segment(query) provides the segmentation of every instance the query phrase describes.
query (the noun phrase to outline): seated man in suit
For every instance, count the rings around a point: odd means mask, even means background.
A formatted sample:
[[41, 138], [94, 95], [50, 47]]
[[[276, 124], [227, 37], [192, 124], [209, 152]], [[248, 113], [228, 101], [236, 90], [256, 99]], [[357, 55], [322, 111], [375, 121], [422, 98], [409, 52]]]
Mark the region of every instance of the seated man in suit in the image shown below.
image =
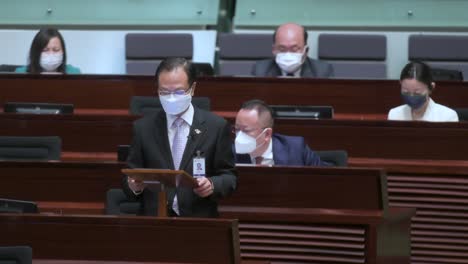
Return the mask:
[[306, 30], [300, 25], [292, 23], [287, 23], [278, 27], [274, 33], [273, 38], [274, 43], [273, 45], [272, 52], [274, 56], [274, 59], [269, 59], [256, 62], [252, 70], [252, 75], [262, 77], [290, 76], [293, 77], [320, 78], [326, 78], [333, 77], [334, 73], [332, 66], [327, 63], [312, 59], [307, 56], [309, 48], [307, 44], [308, 35]]
[[315, 153], [306, 145], [303, 137], [282, 135], [277, 133], [273, 133], [273, 126], [274, 122], [272, 109], [264, 102], [260, 100], [252, 100], [244, 103], [241, 108], [236, 117], [235, 129], [236, 135], [235, 141], [236, 163], [242, 163], [264, 165], [319, 166], [326, 166], [330, 165], [322, 161], [319, 156]]
[[[133, 138], [127, 162], [130, 168], [151, 168], [184, 170], [190, 174], [194, 174], [193, 163], [200, 164], [194, 160], [204, 159], [204, 164], [205, 177], [197, 177], [199, 187], [194, 189], [181, 187], [167, 190], [168, 196], [168, 216], [213, 217], [218, 216], [217, 201], [233, 192], [236, 188], [237, 182], [237, 173], [235, 169], [234, 156], [231, 150], [230, 126], [224, 119], [213, 114], [193, 106], [191, 101], [196, 85], [196, 70], [190, 62], [182, 58], [169, 58], [162, 61], [156, 72], [156, 80], [158, 84], [158, 93], [163, 109], [157, 111], [138, 120], [134, 123]], [[157, 211], [157, 193], [147, 187], [141, 182], [125, 176], [123, 180], [124, 190], [130, 200], [142, 202], [143, 206], [140, 214], [149, 215], [155, 215]]]

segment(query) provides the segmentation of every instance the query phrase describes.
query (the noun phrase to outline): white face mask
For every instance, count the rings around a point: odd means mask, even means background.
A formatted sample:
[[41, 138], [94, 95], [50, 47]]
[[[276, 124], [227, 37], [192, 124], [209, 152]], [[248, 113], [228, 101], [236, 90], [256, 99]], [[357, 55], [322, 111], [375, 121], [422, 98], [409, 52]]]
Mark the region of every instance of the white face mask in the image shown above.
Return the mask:
[[63, 54], [62, 52], [54, 53], [48, 53], [42, 52], [41, 55], [40, 60], [40, 64], [41, 68], [48, 72], [52, 72], [57, 70], [58, 67], [62, 64], [63, 60]]
[[181, 95], [170, 94], [170, 95], [159, 96], [161, 104], [164, 110], [167, 114], [173, 115], [177, 115], [183, 112], [189, 108], [191, 101], [192, 97], [191, 94], [187, 94]]
[[[300, 68], [304, 61], [305, 55], [304, 57], [304, 52], [298, 52], [294, 53], [290, 52], [281, 52], [283, 53], [278, 53], [276, 56], [276, 62], [281, 69], [285, 72], [288, 73], [293, 73], [297, 71]], [[306, 46], [303, 51], [307, 50]]]
[[267, 130], [265, 129], [255, 138], [241, 131], [238, 132], [235, 139], [235, 147], [236, 153], [241, 154], [250, 154], [263, 144], [263, 143], [257, 146], [256, 139], [261, 135]]

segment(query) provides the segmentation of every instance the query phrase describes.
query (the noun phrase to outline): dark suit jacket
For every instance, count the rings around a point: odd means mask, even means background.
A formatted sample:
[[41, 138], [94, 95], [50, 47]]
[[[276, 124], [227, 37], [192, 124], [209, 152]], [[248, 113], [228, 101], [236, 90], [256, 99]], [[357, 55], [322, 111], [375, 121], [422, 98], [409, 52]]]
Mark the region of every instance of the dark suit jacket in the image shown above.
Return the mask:
[[[310, 78], [328, 78], [334, 76], [334, 71], [332, 65], [322, 61], [312, 59], [307, 57], [302, 66], [301, 77]], [[273, 77], [282, 76], [281, 68], [276, 64], [275, 59], [268, 59], [256, 62], [252, 70], [252, 75], [260, 77]]]
[[[295, 136], [288, 136], [274, 133], [272, 137], [273, 143], [272, 147], [274, 164], [276, 165], [299, 166], [328, 166], [331, 165], [325, 162], [321, 161], [320, 157], [307, 146], [303, 137]], [[249, 154], [236, 154], [236, 163], [252, 163]]]
[[[193, 159], [197, 151], [201, 151], [202, 155], [205, 159], [206, 176], [210, 177], [214, 185], [214, 193], [208, 197], [202, 198], [195, 194], [191, 188], [177, 188], [180, 216], [201, 217], [214, 217], [218, 216], [217, 205], [217, 200], [230, 194], [236, 189], [237, 181], [237, 173], [235, 169], [234, 157], [231, 150], [230, 127], [225, 120], [207, 111], [194, 107], [194, 117], [186, 147], [182, 159], [180, 168], [193, 175]], [[167, 131], [166, 113], [162, 109], [152, 114], [135, 121], [133, 131], [133, 138], [127, 163], [130, 168], [149, 168], [174, 169]], [[127, 179], [123, 176], [123, 188], [130, 201], [141, 201], [142, 206], [140, 214], [149, 215], [156, 215], [157, 209], [157, 193], [147, 188], [139, 195], [135, 195], [128, 186]], [[176, 190], [171, 188], [168, 192], [168, 209], [172, 207]], [[198, 129], [202, 133], [195, 133]]]

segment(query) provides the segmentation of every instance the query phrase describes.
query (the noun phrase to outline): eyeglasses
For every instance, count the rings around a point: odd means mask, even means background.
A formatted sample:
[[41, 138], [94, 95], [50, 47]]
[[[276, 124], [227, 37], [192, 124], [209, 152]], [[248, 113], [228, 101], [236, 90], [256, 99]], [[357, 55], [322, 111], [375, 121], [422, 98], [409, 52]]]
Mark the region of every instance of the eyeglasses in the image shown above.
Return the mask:
[[165, 96], [173, 94], [174, 95], [184, 95], [189, 94], [192, 89], [192, 87], [189, 87], [189, 88], [185, 90], [183, 89], [179, 89], [172, 91], [165, 90], [161, 89], [158, 89], [158, 92], [159, 96]]

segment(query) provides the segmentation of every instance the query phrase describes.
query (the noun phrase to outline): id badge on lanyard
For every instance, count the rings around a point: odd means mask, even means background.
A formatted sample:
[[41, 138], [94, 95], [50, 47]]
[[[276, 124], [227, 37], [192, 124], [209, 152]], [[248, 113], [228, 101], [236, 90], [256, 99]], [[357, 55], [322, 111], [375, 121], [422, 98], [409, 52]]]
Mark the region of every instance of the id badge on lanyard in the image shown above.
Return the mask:
[[205, 165], [205, 158], [201, 156], [201, 152], [199, 151], [197, 151], [197, 155], [194, 159], [193, 157], [193, 177], [196, 178], [204, 177], [206, 176]]

